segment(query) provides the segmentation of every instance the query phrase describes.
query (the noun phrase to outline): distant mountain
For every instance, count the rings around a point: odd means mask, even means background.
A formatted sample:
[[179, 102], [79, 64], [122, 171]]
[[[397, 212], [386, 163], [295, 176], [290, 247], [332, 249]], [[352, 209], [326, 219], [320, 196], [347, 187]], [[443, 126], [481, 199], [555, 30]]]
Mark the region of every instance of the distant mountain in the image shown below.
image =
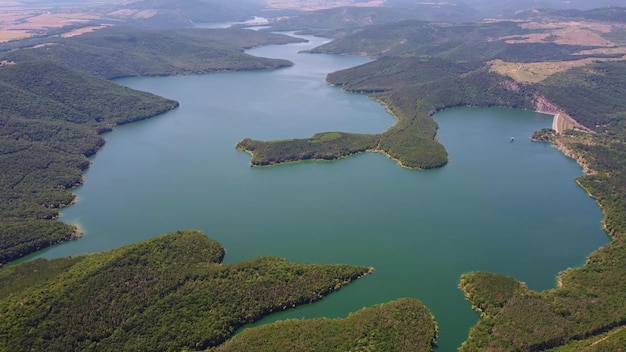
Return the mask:
[[564, 10], [568, 9], [585, 10], [614, 6], [626, 6], [626, 0], [596, 0], [592, 1], [586, 0], [481, 0], [449, 1], [443, 2], [416, 0], [387, 0], [383, 5], [387, 7], [406, 8], [418, 8], [428, 6], [433, 7], [465, 9], [462, 11], [472, 11], [481, 17], [508, 17], [514, 15], [516, 12], [531, 9], [545, 9]]
[[608, 7], [606, 8], [600, 8], [584, 11], [572, 9], [570, 10], [566, 10], [554, 11], [552, 15], [557, 15], [565, 17], [570, 17], [604, 21], [619, 22], [626, 22], [626, 7]]
[[463, 6], [458, 7], [453, 5], [425, 5], [409, 8], [385, 7], [340, 7], [323, 10], [307, 12], [299, 16], [279, 17], [272, 22], [273, 30], [284, 30], [319, 29], [330, 30], [343, 29], [399, 22], [405, 20], [416, 20], [440, 22], [468, 22], [482, 19], [478, 13], [470, 8]]
[[244, 49], [264, 45], [293, 43], [303, 40], [278, 34], [240, 29], [194, 29], [142, 30], [130, 27], [117, 26], [69, 38], [50, 38], [46, 45], [20, 50], [14, 50], [0, 55], [0, 59], [12, 62], [40, 61], [53, 62], [65, 67], [110, 79], [133, 76], [152, 76], [182, 74], [196, 74], [220, 71], [275, 69], [293, 65], [287, 60], [254, 57], [243, 52]]
[[258, 14], [263, 8], [262, 2], [258, 0], [242, 0], [234, 1], [212, 0], [142, 0], [129, 3], [109, 13], [110, 16], [119, 18], [134, 24], [163, 27], [164, 26], [187, 26], [194, 23], [212, 22], [243, 21], [249, 19]]

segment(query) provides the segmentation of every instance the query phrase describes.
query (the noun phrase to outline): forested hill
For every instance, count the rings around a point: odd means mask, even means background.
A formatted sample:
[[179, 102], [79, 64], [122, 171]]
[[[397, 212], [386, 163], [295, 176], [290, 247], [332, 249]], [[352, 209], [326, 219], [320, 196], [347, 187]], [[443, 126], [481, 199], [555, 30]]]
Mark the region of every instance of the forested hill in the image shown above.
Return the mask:
[[177, 107], [177, 102], [120, 86], [106, 80], [81, 73], [47, 62], [27, 62], [0, 67], [0, 168], [2, 172], [0, 186], [0, 264], [7, 262], [64, 240], [74, 238], [74, 227], [53, 220], [57, 215], [57, 208], [70, 203], [74, 197], [69, 189], [82, 182], [82, 173], [89, 165], [88, 156], [93, 155], [105, 141], [98, 135], [116, 125], [144, 119]]
[[606, 7], [587, 10], [586, 11], [580, 10], [574, 10], [546, 11], [552, 15], [567, 17], [574, 19], [580, 19], [595, 20], [613, 22], [626, 22], [626, 7], [614, 7]]
[[387, 303], [366, 308], [350, 314], [347, 318], [341, 319], [322, 318], [303, 320], [286, 320], [245, 330], [229, 341], [215, 348], [209, 349], [210, 352], [289, 351], [309, 352], [322, 351], [383, 351], [387, 352], [402, 351], [429, 352], [433, 349], [438, 330], [433, 317], [427, 309], [416, 299], [405, 298]]
[[254, 57], [243, 52], [243, 50], [263, 45], [295, 43], [304, 40], [283, 35], [243, 29], [200, 29], [142, 30], [126, 27], [111, 27], [90, 33], [68, 38], [49, 38], [35, 47], [14, 50], [0, 55], [0, 59], [14, 62], [35, 61], [55, 62], [59, 65], [110, 79], [131, 76], [153, 76], [187, 74], [197, 74], [221, 71], [274, 69], [293, 65], [287, 60]]
[[177, 27], [188, 26], [194, 23], [200, 23], [234, 21], [244, 21], [262, 12], [262, 2], [257, 0], [242, 0], [232, 1], [210, 0], [178, 0], [174, 1], [152, 0], [140, 0], [120, 4], [119, 9], [112, 14], [135, 26], [149, 26], [161, 28], [166, 27]]
[[373, 58], [388, 57], [403, 57], [412, 56], [431, 57], [435, 56], [449, 60], [468, 62], [483, 62], [493, 59], [512, 60], [518, 62], [531, 62], [553, 60], [571, 60], [592, 57], [600, 58], [618, 56], [596, 53], [580, 54], [581, 51], [594, 48], [594, 46], [573, 44], [565, 45], [548, 41], [526, 42], [519, 42], [512, 45], [510, 40], [525, 38], [538, 31], [522, 27], [519, 23], [506, 21], [490, 23], [472, 23], [455, 25], [418, 21], [404, 21], [402, 22], [365, 28], [358, 32], [338, 39], [313, 49], [311, 52], [320, 53], [359, 55], [366, 55]]
[[[0, 350], [59, 351], [164, 351], [199, 350], [218, 345], [233, 335], [236, 329], [274, 311], [315, 301], [371, 271], [367, 266], [291, 263], [283, 259], [264, 257], [233, 264], [221, 264], [225, 251], [221, 245], [195, 230], [173, 233], [104, 253], [51, 260], [40, 259], [0, 270]], [[428, 311], [420, 304], [412, 304], [421, 314], [415, 319], [403, 318], [424, 326], [425, 351], [430, 351], [436, 329]], [[402, 317], [390, 317], [385, 323], [400, 325]]]
[[300, 30], [304, 29], [317, 33], [322, 33], [326, 36], [333, 35], [342, 35], [356, 31], [360, 31], [364, 27], [398, 22], [405, 20], [414, 20], [444, 22], [467, 22], [479, 20], [480, 16], [467, 5], [435, 4], [421, 3], [423, 4], [412, 4], [408, 7], [401, 6], [393, 7], [339, 7], [305, 13], [298, 16], [287, 16], [275, 18], [271, 22], [271, 31]]

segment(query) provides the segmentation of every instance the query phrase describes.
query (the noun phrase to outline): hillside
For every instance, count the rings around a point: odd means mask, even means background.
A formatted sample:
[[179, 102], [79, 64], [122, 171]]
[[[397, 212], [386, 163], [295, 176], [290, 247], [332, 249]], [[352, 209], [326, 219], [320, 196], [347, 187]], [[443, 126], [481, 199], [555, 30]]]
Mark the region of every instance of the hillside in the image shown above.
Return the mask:
[[495, 59], [524, 62], [582, 59], [587, 57], [602, 58], [612, 55], [600, 53], [579, 54], [583, 50], [596, 48], [593, 44], [588, 45], [573, 43], [568, 45], [548, 40], [511, 43], [514, 39], [527, 37], [537, 33], [539, 29], [516, 22], [508, 21], [468, 23], [455, 25], [418, 21], [402, 21], [404, 22], [365, 28], [360, 31], [313, 49], [313, 53], [323, 53], [359, 55], [365, 55], [373, 58], [407, 56], [434, 56], [456, 61], [482, 62]]
[[432, 351], [436, 338], [437, 326], [430, 312], [417, 300], [405, 298], [384, 304], [366, 308], [351, 314], [346, 319], [328, 319], [288, 320], [262, 326], [257, 328], [247, 329], [227, 342], [209, 351], [356, 351], [412, 351], [423, 352]]
[[[197, 231], [181, 231], [103, 253], [51, 260], [38, 260], [0, 270], [0, 314], [3, 318], [0, 323], [0, 350], [7, 351], [12, 349], [57, 351], [80, 350], [200, 350], [220, 344], [233, 335], [236, 329], [274, 311], [316, 301], [369, 272], [371, 268], [343, 265], [303, 264], [291, 263], [283, 259], [264, 257], [227, 265], [221, 264], [225, 252], [221, 245]], [[428, 312], [418, 303], [413, 308], [422, 309], [421, 313], [428, 317]], [[434, 337], [434, 328], [432, 324], [424, 329]]]
[[36, 47], [10, 51], [0, 56], [0, 61], [5, 60], [10, 62], [45, 61], [109, 79], [133, 76], [150, 76], [192, 74], [198, 74], [223, 71], [275, 69], [292, 65], [289, 61], [276, 59], [259, 58], [244, 53], [243, 50], [262, 45], [295, 43], [303, 40], [282, 35], [241, 29], [207, 29], [147, 30], [139, 30], [126, 27], [111, 27], [71, 38], [52, 38]]
[[77, 234], [75, 227], [54, 221], [58, 214], [57, 209], [71, 203], [74, 197], [70, 189], [82, 183], [82, 173], [89, 165], [88, 157], [92, 155], [104, 144], [104, 139], [98, 135], [118, 125], [148, 118], [177, 107], [177, 102], [129, 89], [105, 80], [80, 73], [47, 62], [34, 62], [0, 66], [0, 167], [3, 171], [0, 187], [0, 264], [7, 262], [62, 241], [75, 238]]
[[337, 7], [316, 11], [307, 12], [297, 16], [283, 16], [271, 19], [270, 23], [272, 31], [294, 31], [303, 30], [326, 36], [339, 37], [361, 30], [365, 27], [399, 22], [405, 20], [414, 20], [444, 22], [468, 22], [481, 19], [478, 15], [467, 6], [450, 6], [431, 4], [423, 4], [412, 7], [352, 7]]

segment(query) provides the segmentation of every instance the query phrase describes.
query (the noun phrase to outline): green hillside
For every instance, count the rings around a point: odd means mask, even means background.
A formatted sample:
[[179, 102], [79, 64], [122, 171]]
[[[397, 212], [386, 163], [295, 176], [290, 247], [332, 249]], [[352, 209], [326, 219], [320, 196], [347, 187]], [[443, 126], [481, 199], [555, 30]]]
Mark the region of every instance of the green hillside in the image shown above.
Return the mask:
[[466, 62], [483, 62], [497, 58], [519, 62], [533, 62], [537, 61], [579, 59], [586, 57], [604, 57], [604, 55], [596, 54], [581, 55], [576, 53], [592, 47], [577, 45], [562, 45], [551, 42], [525, 43], [509, 44], [502, 38], [511, 36], [520, 38], [538, 31], [522, 27], [518, 22], [507, 21], [454, 24], [418, 21], [405, 21], [383, 25], [367, 27], [353, 34], [338, 39], [313, 49], [312, 52], [337, 54], [366, 55], [373, 58], [388, 57], [437, 57], [453, 61]]
[[10, 51], [0, 56], [0, 60], [19, 62], [30, 61], [41, 61], [52, 62], [65, 67], [110, 79], [133, 76], [153, 76], [208, 73], [223, 71], [274, 69], [293, 65], [288, 60], [260, 58], [245, 54], [242, 50], [263, 45], [295, 43], [303, 40], [283, 35], [240, 29], [193, 29], [143, 30], [127, 27], [111, 27], [79, 36], [68, 38], [50, 38], [36, 48]]
[[7, 262], [62, 241], [75, 238], [77, 230], [72, 226], [54, 221], [58, 214], [57, 209], [71, 203], [74, 197], [70, 189], [82, 183], [82, 173], [89, 165], [88, 157], [94, 154], [105, 143], [100, 133], [111, 130], [114, 126], [147, 118], [178, 107], [177, 102], [127, 88], [102, 79], [90, 76], [47, 62], [27, 62], [0, 67], [0, 167], [2, 174], [0, 185], [0, 264]]
[[270, 351], [384, 351], [388, 352], [405, 351], [427, 352], [433, 350], [437, 332], [437, 327], [433, 317], [419, 301], [407, 298], [367, 308], [351, 314], [346, 319], [329, 319], [325, 318], [304, 320], [287, 320], [245, 330], [229, 341], [209, 351]]
[[[0, 350], [92, 351], [115, 350], [198, 350], [218, 345], [233, 335], [236, 329], [243, 325], [257, 320], [268, 313], [315, 301], [370, 272], [371, 268], [343, 265], [299, 264], [272, 257], [263, 257], [233, 264], [221, 264], [225, 252], [221, 245], [197, 231], [184, 231], [170, 234], [103, 253], [51, 260], [38, 260], [0, 270]], [[433, 322], [423, 329], [434, 337]], [[427, 310], [418, 304], [414, 304], [421, 314], [428, 316]]]

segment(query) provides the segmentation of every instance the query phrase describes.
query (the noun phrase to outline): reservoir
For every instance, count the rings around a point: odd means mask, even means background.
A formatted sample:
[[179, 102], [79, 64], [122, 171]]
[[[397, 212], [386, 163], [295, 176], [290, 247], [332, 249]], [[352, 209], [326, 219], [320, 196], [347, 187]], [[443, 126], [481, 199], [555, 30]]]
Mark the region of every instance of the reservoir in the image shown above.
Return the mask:
[[308, 37], [310, 43], [259, 48], [249, 51], [254, 55], [289, 59], [297, 65], [277, 71], [220, 73], [211, 75], [123, 79], [118, 83], [180, 101], [180, 108], [155, 118], [121, 127], [105, 136], [107, 143], [94, 158], [83, 185], [77, 189], [78, 203], [62, 211], [63, 221], [80, 225], [84, 238], [43, 251], [40, 256], [49, 258], [103, 251], [180, 229], [199, 229], [226, 246], [226, 264], [269, 254], [300, 262], [345, 263], [375, 267], [375, 272], [316, 303], [266, 317], [261, 323], [288, 318], [341, 317], [365, 307], [405, 297], [417, 297], [433, 312], [440, 328], [439, 351], [454, 351], [466, 339], [469, 329], [478, 319], [457, 287], [460, 275], [470, 271], [482, 270], [511, 275], [537, 290], [555, 288], [555, 276], [564, 269], [581, 265], [588, 254], [609, 241], [600, 224], [602, 214], [594, 202], [573, 180], [583, 174], [579, 166], [549, 145], [529, 141], [532, 131], [551, 126], [551, 116], [502, 108], [454, 108], [436, 114], [441, 142], [446, 146], [451, 162], [441, 169], [422, 171], [404, 169], [382, 155], [368, 153], [333, 162], [308, 162], [265, 168], [249, 168], [250, 156], [233, 148], [238, 141], [247, 137], [261, 140], [309, 137], [316, 132], [330, 131], [373, 133], [384, 131], [395, 122], [382, 106], [362, 95], [346, 93], [323, 82], [327, 73], [368, 62], [367, 58], [297, 53], [321, 44], [323, 39]]

